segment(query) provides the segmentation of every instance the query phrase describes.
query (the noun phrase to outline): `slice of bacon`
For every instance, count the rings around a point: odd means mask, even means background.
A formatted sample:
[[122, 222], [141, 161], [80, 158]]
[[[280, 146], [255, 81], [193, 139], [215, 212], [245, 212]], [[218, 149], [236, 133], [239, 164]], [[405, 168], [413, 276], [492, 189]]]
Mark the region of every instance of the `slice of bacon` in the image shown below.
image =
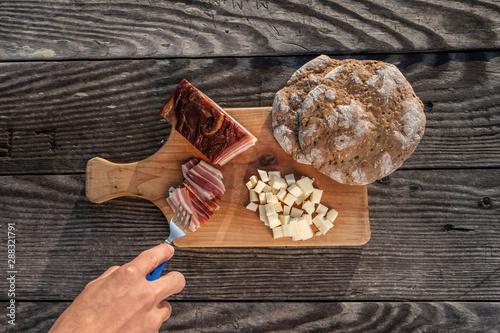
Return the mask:
[[211, 166], [204, 162], [201, 162], [194, 166], [186, 173], [185, 177], [193, 182], [197, 184], [206, 190], [212, 192], [215, 197], [221, 199], [225, 189], [224, 185], [221, 178], [211, 170]]
[[209, 199], [213, 199], [215, 197], [221, 199], [225, 189], [222, 179], [222, 173], [217, 169], [202, 160], [194, 162], [191, 160], [182, 166], [183, 175], [187, 182], [199, 192]]
[[195, 231], [201, 224], [205, 222], [197, 211], [192, 202], [190, 197], [189, 192], [185, 187], [178, 187], [170, 190], [169, 198], [168, 196], [167, 201], [173, 210], [175, 211], [181, 208], [181, 207], [185, 210], [192, 215], [190, 226], [190, 230]]
[[213, 211], [219, 210], [220, 207], [217, 204], [214, 200], [210, 199], [209, 199], [202, 194], [193, 187], [189, 185], [185, 180], [182, 185], [183, 186], [187, 188], [190, 192], [191, 196], [197, 199], [197, 201], [201, 202], [207, 211], [207, 213], [210, 212], [209, 215], [213, 214]]
[[167, 200], [169, 204], [174, 211], [182, 207], [192, 215], [192, 222], [190, 225], [190, 230], [195, 231], [213, 215], [214, 211], [220, 210], [215, 200], [220, 199], [226, 190], [222, 181], [223, 175], [218, 169], [203, 161], [194, 158], [182, 165], [182, 170], [185, 180], [176, 188], [171, 188]]
[[223, 165], [240, 153], [255, 145], [257, 139], [219, 106], [207, 96], [192, 85], [184, 78], [174, 91], [160, 111], [159, 114], [172, 124], [172, 126], [209, 159], [210, 163]]

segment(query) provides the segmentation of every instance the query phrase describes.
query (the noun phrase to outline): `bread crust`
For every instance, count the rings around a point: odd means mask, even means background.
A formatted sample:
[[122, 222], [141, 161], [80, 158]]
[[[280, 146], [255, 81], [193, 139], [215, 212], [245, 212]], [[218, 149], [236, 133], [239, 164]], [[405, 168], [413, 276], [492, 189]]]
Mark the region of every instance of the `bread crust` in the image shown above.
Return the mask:
[[274, 135], [281, 147], [299, 163], [307, 164], [311, 164], [309, 160], [303, 153], [298, 140], [298, 115], [301, 110], [303, 101], [311, 90], [321, 83], [323, 76], [340, 63], [336, 60], [332, 59], [325, 55], [321, 55], [308, 62], [296, 71], [287, 82], [286, 86], [275, 95], [272, 114], [272, 123]]
[[[378, 61], [362, 61], [353, 59], [329, 61], [322, 56], [320, 63], [325, 65], [320, 69], [322, 73], [310, 68], [297, 71], [284, 88], [277, 93], [273, 107], [273, 126], [275, 137], [283, 148], [298, 162], [311, 164], [323, 173], [340, 183], [357, 185], [365, 185], [387, 176], [399, 167], [413, 152], [423, 136], [426, 121], [422, 103], [415, 94], [412, 87], [398, 69], [393, 65]], [[311, 84], [311, 74], [322, 79], [314, 85]], [[305, 83], [309, 83], [309, 89], [304, 89]], [[296, 101], [290, 96], [298, 96]]]

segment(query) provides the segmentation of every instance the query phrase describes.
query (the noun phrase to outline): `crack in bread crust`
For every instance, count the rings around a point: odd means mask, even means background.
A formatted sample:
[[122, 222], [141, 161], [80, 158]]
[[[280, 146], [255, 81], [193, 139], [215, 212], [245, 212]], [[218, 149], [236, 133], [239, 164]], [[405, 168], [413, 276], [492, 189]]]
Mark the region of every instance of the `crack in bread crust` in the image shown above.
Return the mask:
[[324, 76], [332, 69], [339, 65], [339, 61], [332, 59], [325, 55], [322, 55], [310, 61], [297, 70], [288, 81], [284, 88], [277, 93], [274, 100], [272, 114], [272, 123], [274, 134], [281, 147], [299, 163], [310, 164], [309, 160], [303, 153], [298, 140], [298, 114], [301, 110], [304, 99], [322, 80]]

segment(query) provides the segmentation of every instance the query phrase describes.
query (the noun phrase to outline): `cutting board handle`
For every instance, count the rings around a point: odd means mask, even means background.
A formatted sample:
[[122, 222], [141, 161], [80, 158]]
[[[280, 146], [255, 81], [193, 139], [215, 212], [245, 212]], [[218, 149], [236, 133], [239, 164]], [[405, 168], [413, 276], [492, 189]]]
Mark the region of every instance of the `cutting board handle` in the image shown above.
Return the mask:
[[101, 203], [111, 199], [123, 196], [140, 196], [134, 183], [133, 179], [135, 170], [138, 162], [121, 164], [114, 163], [99, 157], [95, 157], [88, 161], [86, 172], [86, 194], [88, 199], [95, 203]]

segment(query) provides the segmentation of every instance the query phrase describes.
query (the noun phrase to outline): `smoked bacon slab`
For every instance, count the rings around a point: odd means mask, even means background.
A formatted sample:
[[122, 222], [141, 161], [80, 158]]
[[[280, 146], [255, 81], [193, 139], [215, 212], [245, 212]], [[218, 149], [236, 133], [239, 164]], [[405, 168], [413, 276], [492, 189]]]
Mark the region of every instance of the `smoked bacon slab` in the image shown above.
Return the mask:
[[173, 127], [214, 164], [223, 165], [240, 153], [255, 145], [257, 139], [213, 101], [184, 78], [171, 95], [160, 111], [159, 114], [172, 124]]

